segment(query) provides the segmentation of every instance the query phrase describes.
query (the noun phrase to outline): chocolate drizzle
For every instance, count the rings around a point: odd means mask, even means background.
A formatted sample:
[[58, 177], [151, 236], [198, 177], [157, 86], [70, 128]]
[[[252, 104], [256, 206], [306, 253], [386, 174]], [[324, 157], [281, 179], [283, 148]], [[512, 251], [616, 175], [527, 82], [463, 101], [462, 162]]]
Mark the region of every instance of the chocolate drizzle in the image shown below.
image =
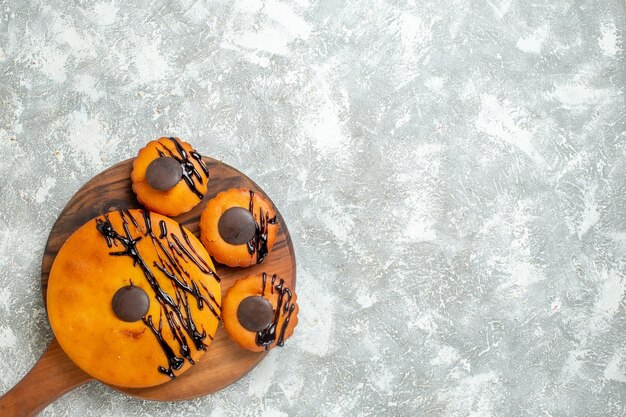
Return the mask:
[[276, 224], [276, 216], [269, 218], [269, 212], [263, 212], [263, 208], [259, 206], [259, 214], [258, 221], [254, 211], [254, 191], [250, 190], [250, 195], [249, 210], [255, 219], [256, 226], [255, 235], [247, 244], [249, 254], [252, 255], [256, 252], [257, 258], [257, 264], [260, 264], [268, 254], [268, 229], [269, 225]]
[[180, 163], [183, 171], [182, 176], [183, 179], [192, 192], [201, 200], [204, 195], [198, 188], [195, 181], [201, 184], [204, 183], [203, 177], [197, 169], [192, 159], [197, 161], [200, 168], [206, 177], [208, 182], [209, 176], [209, 171], [200, 154], [193, 150], [188, 153], [183, 147], [177, 138], [171, 137], [166, 138], [173, 143], [176, 149], [176, 153], [172, 152], [169, 148], [159, 142], [163, 149], [159, 149], [158, 153], [160, 157], [169, 156], [173, 158]]
[[134, 322], [142, 319], [149, 310], [150, 302], [148, 294], [141, 288], [134, 285], [130, 279], [130, 285], [119, 288], [112, 297], [111, 306], [114, 313], [119, 319], [128, 322]]
[[162, 239], [166, 237], [167, 235], [167, 229], [165, 221], [161, 220], [159, 223], [160, 230], [160, 234], [159, 239]]
[[178, 370], [184, 365], [184, 360], [176, 355], [173, 350], [163, 338], [162, 333], [162, 309], [161, 311], [161, 316], [159, 320], [159, 326], [157, 330], [155, 327], [151, 315], [142, 319], [144, 323], [154, 334], [168, 360], [168, 368], [161, 366], [158, 367], [158, 371], [168, 376], [173, 380], [176, 376], [173, 372], [173, 370]]
[[[96, 227], [105, 239], [109, 248], [121, 246], [123, 250], [110, 252], [110, 256], [128, 256], [133, 262], [133, 266], [139, 266], [150, 286], [161, 308], [158, 327], [154, 325], [151, 315], [142, 318], [143, 322], [154, 334], [167, 359], [168, 367], [159, 366], [158, 371], [172, 378], [176, 377], [173, 371], [182, 368], [185, 359], [193, 364], [187, 337], [191, 340], [196, 350], [206, 350], [204, 342], [207, 336], [212, 339], [206, 332], [204, 328], [198, 329], [191, 312], [188, 294], [195, 300], [200, 311], [206, 306], [219, 321], [221, 306], [205, 285], [199, 286], [182, 266], [182, 262], [186, 263], [190, 261], [197, 265], [200, 271], [217, 279], [216, 275], [200, 257], [196, 258], [190, 255], [196, 252], [188, 237], [183, 238], [188, 247], [181, 242], [174, 234], [169, 235], [178, 243], [173, 245], [165, 235], [167, 246], [160, 241], [164, 238], [157, 238], [153, 233], [150, 213], [142, 211], [145, 229], [143, 236], [133, 237], [128, 226], [132, 223], [139, 232], [143, 229], [129, 210], [119, 210], [118, 212], [122, 220], [123, 233], [116, 232], [107, 213], [96, 221]], [[137, 243], [145, 237], [149, 237], [155, 248], [159, 262], [154, 261], [153, 266], [172, 283], [175, 293], [174, 297], [167, 293], [160, 285], [155, 274], [139, 253]], [[163, 337], [163, 314], [174, 339], [178, 343], [179, 353], [175, 353], [173, 348]], [[166, 225], [161, 220], [160, 225], [162, 235]]]
[[[264, 271], [262, 274], [262, 294], [264, 297], [265, 293], [265, 289], [267, 280], [267, 275]], [[274, 273], [271, 279], [271, 284], [270, 286], [271, 292], [273, 295], [275, 282], [277, 278], [277, 275], [275, 274]]]
[[[291, 302], [293, 294], [289, 288], [285, 287], [284, 279], [280, 279], [278, 284], [274, 285], [277, 279], [277, 275], [275, 274], [272, 276], [270, 288], [273, 294], [275, 289], [278, 294], [278, 300], [274, 315], [273, 323], [267, 328], [257, 333], [255, 339], [256, 345], [262, 347], [268, 351], [272, 343], [277, 340], [277, 345], [282, 347], [284, 344], [284, 336], [292, 314], [295, 309], [296, 304]], [[267, 279], [267, 273], [262, 273], [263, 284], [262, 293], [264, 296]], [[279, 320], [282, 316], [286, 316], [278, 334], [278, 340], [276, 332]]]
[[[133, 217], [128, 209], [123, 209], [122, 211], [124, 215], [125, 215], [130, 218], [133, 224], [136, 228], [139, 228], [139, 225], [135, 218]], [[144, 218], [145, 220], [145, 215]], [[148, 219], [149, 221], [149, 218]]]

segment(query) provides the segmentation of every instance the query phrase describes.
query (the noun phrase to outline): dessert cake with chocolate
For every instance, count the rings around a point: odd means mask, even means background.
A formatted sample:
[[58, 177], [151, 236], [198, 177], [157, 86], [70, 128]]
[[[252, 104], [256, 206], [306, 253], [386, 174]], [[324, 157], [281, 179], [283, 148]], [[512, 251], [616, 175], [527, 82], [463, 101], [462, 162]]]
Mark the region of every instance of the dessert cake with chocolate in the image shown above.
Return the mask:
[[233, 267], [246, 267], [260, 263], [270, 253], [276, 239], [278, 228], [276, 221], [276, 214], [271, 203], [258, 193], [247, 189], [237, 189], [233, 188], [220, 193], [214, 198], [209, 201], [201, 216], [200, 222], [201, 240], [209, 253], [218, 262]]
[[56, 257], [50, 273], [47, 292], [47, 308], [50, 322], [58, 342], [71, 359], [87, 373], [108, 384], [126, 387], [147, 387], [164, 383], [186, 371], [200, 359], [214, 338], [221, 315], [221, 294], [219, 278], [208, 254], [196, 237], [175, 221], [159, 214], [141, 210], [121, 210], [108, 213], [91, 220], [74, 232], [64, 244]]

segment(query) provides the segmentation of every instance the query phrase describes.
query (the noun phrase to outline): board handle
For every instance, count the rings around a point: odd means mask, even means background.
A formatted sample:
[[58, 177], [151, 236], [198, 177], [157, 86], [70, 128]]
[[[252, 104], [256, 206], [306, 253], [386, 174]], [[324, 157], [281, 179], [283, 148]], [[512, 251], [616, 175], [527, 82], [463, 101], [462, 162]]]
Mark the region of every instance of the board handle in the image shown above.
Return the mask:
[[53, 338], [45, 352], [34, 366], [22, 379], [18, 384], [0, 398], [0, 417], [26, 417], [35, 416], [48, 405], [72, 389], [93, 379], [74, 364], [61, 348], [57, 340]]

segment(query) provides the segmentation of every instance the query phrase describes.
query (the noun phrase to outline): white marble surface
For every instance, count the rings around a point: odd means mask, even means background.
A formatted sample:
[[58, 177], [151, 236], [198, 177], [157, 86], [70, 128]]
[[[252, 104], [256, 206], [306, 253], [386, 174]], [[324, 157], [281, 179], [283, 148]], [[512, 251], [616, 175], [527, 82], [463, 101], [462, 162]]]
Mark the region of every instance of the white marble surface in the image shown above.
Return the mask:
[[136, 401], [95, 382], [73, 391], [43, 411], [44, 416], [589, 416], [626, 416], [626, 131], [624, 29], [626, 20], [623, 0], [331, 1], [315, 0], [155, 1], [151, 2], [0, 0], [0, 393], [9, 390], [37, 360], [51, 337], [40, 292], [40, 261], [47, 234], [63, 206], [80, 185], [107, 166], [133, 155], [145, 142], [162, 135], [180, 135], [203, 153], [230, 163], [256, 180], [276, 202], [289, 225], [298, 256], [300, 327], [284, 349], [273, 351], [251, 374], [216, 395], [178, 404]]

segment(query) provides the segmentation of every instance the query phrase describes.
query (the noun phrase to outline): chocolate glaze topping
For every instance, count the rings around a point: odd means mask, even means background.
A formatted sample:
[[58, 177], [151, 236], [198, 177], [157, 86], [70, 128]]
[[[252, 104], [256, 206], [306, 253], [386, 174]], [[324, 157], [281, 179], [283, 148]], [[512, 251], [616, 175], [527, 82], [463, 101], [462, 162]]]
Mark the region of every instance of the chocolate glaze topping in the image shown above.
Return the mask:
[[[256, 251], [257, 259], [257, 264], [261, 263], [268, 254], [268, 246], [267, 242], [268, 236], [268, 226], [270, 225], [276, 224], [276, 216], [269, 218], [269, 212], [264, 212], [262, 206], [259, 209], [259, 217], [257, 222], [255, 216], [255, 232], [254, 236], [247, 244], [248, 251], [252, 256]], [[250, 192], [249, 212], [254, 216], [254, 206], [253, 201], [254, 193], [251, 189]]]
[[146, 181], [151, 188], [161, 191], [166, 191], [171, 189], [178, 184], [183, 175], [183, 170], [181, 165], [175, 158], [164, 156], [154, 159], [148, 166], [146, 172]]
[[176, 152], [172, 152], [169, 148], [161, 144], [162, 149], [158, 149], [158, 153], [160, 157], [171, 157], [179, 163], [182, 169], [182, 178], [190, 189], [200, 200], [205, 195], [197, 189], [196, 181], [202, 185], [204, 182], [203, 178], [191, 159], [196, 160], [207, 180], [209, 179], [209, 171], [200, 154], [198, 154], [195, 150], [188, 153], [177, 139], [173, 137], [166, 138], [173, 143], [176, 149]]
[[[295, 309], [295, 304], [291, 302], [293, 295], [290, 289], [286, 287], [283, 279], [280, 279], [278, 284], [274, 285], [277, 279], [277, 275], [275, 273], [272, 277], [270, 288], [272, 295], [275, 290], [278, 294], [278, 300], [272, 323], [266, 328], [257, 332], [255, 339], [256, 344], [268, 351], [273, 342], [277, 340], [277, 346], [284, 346], [284, 336], [292, 314]], [[278, 341], [277, 338], [277, 328], [279, 320], [281, 316], [286, 316], [284, 320], [283, 324], [278, 332]], [[263, 272], [263, 285], [262, 294], [265, 294], [265, 288], [267, 280], [267, 274]]]
[[[193, 364], [190, 353], [188, 337], [196, 350], [205, 350], [206, 346], [203, 341], [208, 335], [204, 329], [198, 329], [190, 309], [189, 295], [195, 300], [200, 311], [206, 306], [216, 318], [220, 318], [221, 306], [204, 285], [199, 286], [186, 270], [182, 267], [183, 263], [193, 262], [205, 275], [210, 275], [217, 280], [217, 276], [200, 257], [191, 256], [195, 251], [188, 238], [183, 238], [185, 245], [172, 233], [168, 236], [157, 238], [153, 233], [150, 213], [142, 212], [144, 223], [142, 228], [130, 211], [118, 211], [123, 223], [123, 232], [116, 231], [107, 214], [96, 220], [96, 227], [105, 239], [108, 247], [121, 247], [119, 251], [110, 252], [110, 256], [128, 256], [133, 263], [140, 268], [161, 308], [158, 326], [153, 323], [152, 315], [142, 317], [143, 322], [154, 334], [167, 359], [168, 367], [159, 366], [157, 370], [171, 378], [175, 378], [174, 370], [180, 369], [186, 360]], [[154, 245], [159, 261], [150, 266], [143, 259], [136, 245], [145, 237], [149, 237]], [[163, 314], [178, 346], [178, 354], [163, 337]], [[173, 283], [175, 294], [169, 294], [161, 287], [157, 278], [158, 273]], [[130, 230], [131, 222], [135, 227], [137, 232], [134, 237]], [[176, 245], [170, 241], [169, 236], [177, 241]], [[161, 226], [161, 232], [165, 227]]]
[[223, 240], [232, 245], [241, 245], [250, 242], [255, 236], [257, 227], [253, 214], [247, 209], [240, 207], [231, 207], [224, 212], [218, 221], [218, 231]]
[[167, 229], [165, 221], [161, 220], [159, 223], [160, 231], [159, 239], [162, 239], [166, 237], [167, 235]]

